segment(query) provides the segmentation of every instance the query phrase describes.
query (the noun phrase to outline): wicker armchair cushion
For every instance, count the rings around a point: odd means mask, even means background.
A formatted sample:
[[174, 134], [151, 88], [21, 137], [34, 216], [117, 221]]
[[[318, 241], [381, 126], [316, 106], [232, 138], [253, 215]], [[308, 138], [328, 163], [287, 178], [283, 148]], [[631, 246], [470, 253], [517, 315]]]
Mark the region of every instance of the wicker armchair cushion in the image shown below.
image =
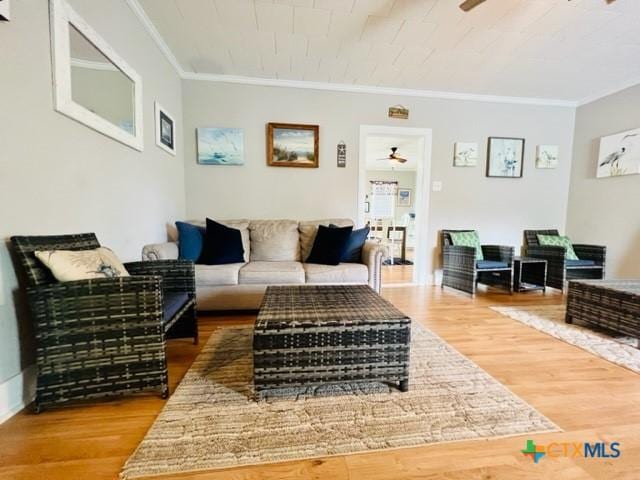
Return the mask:
[[465, 246], [474, 247], [476, 252], [476, 260], [482, 260], [484, 259], [480, 242], [479, 236], [477, 231], [465, 231], [453, 232], [453, 231], [449, 233], [453, 245], [458, 246]]
[[486, 260], [480, 260], [476, 262], [476, 266], [478, 270], [487, 270], [494, 269], [509, 268], [509, 264], [505, 262]]
[[574, 250], [571, 241], [568, 236], [552, 235], [548, 235], [538, 234], [537, 236], [539, 244], [542, 246], [561, 246], [565, 248], [566, 252], [565, 256], [567, 260], [577, 260], [579, 259]]
[[581, 267], [592, 266], [596, 265], [596, 262], [592, 260], [585, 260], [580, 259], [576, 260], [567, 260], [565, 265], [569, 268], [574, 267]]
[[56, 280], [63, 282], [94, 279], [124, 277], [130, 276], [122, 263], [110, 249], [103, 247], [89, 250], [39, 250], [34, 252], [35, 257], [50, 270]]
[[163, 313], [164, 321], [167, 322], [173, 318], [185, 304], [189, 301], [189, 297], [187, 293], [168, 293], [164, 295], [163, 302]]

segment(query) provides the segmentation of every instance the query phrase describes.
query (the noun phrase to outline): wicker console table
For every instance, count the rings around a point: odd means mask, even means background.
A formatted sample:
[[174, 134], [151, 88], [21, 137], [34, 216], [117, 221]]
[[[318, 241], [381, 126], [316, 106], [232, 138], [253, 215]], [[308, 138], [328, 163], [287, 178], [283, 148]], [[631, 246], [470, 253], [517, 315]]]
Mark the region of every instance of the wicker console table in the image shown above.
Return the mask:
[[638, 348], [640, 348], [640, 280], [581, 280], [569, 282], [567, 303], [566, 322], [570, 323], [583, 321], [606, 329], [638, 339]]
[[343, 382], [380, 381], [394, 383], [403, 391], [408, 391], [410, 328], [410, 319], [364, 284], [336, 286], [272, 286], [267, 289], [255, 326], [253, 346], [255, 391], [259, 399], [269, 389], [296, 387]]

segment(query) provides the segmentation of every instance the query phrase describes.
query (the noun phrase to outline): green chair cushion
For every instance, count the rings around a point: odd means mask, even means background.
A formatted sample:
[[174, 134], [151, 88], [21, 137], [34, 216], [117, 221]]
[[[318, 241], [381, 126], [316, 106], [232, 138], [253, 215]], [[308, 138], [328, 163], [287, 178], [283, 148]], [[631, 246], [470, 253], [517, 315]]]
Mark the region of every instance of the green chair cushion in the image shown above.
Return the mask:
[[463, 232], [450, 232], [449, 234], [453, 245], [458, 246], [463, 246], [474, 247], [476, 250], [476, 260], [484, 260], [481, 246], [479, 236], [477, 231], [465, 231]]
[[579, 260], [574, 250], [571, 240], [567, 236], [553, 235], [544, 235], [538, 234], [537, 236], [539, 244], [542, 246], [560, 246], [565, 247], [566, 251], [566, 260]]

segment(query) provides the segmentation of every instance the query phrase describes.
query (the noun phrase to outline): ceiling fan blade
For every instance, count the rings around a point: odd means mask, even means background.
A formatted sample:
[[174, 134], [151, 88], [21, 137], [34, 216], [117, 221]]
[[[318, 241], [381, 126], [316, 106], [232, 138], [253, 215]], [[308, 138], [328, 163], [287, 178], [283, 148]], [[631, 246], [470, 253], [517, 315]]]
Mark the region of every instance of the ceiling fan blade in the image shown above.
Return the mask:
[[394, 160], [391, 158], [387, 157], [385, 158], [381, 158], [375, 159], [378, 161], [385, 161]]
[[465, 0], [464, 2], [459, 5], [459, 8], [466, 12], [467, 12], [484, 2], [486, 0]]
[[400, 157], [395, 157], [394, 160], [398, 161], [400, 163], [406, 163], [407, 161], [407, 159]]

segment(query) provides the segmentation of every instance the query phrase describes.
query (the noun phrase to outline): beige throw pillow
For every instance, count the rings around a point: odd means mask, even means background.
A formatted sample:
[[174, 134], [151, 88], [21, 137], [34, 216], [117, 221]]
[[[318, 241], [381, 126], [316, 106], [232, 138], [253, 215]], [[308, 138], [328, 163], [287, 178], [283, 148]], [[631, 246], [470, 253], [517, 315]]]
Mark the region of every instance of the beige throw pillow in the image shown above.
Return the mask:
[[102, 247], [91, 250], [67, 250], [35, 251], [34, 254], [46, 267], [50, 269], [54, 277], [60, 282], [93, 279], [123, 277], [129, 275], [122, 263], [110, 249]]

